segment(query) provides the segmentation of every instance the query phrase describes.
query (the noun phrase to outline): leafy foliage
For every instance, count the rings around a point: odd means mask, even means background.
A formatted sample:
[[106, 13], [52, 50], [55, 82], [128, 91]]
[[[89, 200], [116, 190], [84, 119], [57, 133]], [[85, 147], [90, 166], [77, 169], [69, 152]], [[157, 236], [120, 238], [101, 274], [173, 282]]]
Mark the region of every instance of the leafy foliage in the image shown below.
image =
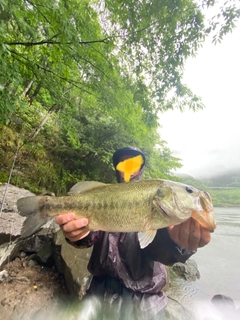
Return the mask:
[[233, 30], [236, 25], [236, 22], [239, 20], [240, 16], [240, 6], [238, 1], [232, 0], [227, 1], [220, 5], [217, 1], [211, 0], [209, 2], [209, 0], [202, 4], [208, 8], [215, 4], [215, 2], [218, 6], [218, 12], [212, 16], [209, 20], [209, 24], [206, 30], [208, 34], [209, 33], [213, 33], [213, 43], [217, 44], [215, 43], [221, 42], [224, 36]]
[[211, 186], [208, 184], [204, 184], [205, 182], [204, 181], [200, 181], [191, 176], [187, 175], [182, 175], [181, 178], [182, 181], [187, 184], [192, 185], [199, 189], [207, 191], [211, 195], [214, 207], [215, 206], [223, 206], [221, 207], [228, 206], [239, 206], [240, 204], [240, 188], [234, 187], [235, 186], [229, 187], [229, 186], [225, 184], [220, 187], [215, 187]]
[[208, 186], [211, 187], [240, 187], [240, 168], [238, 168], [236, 169], [230, 170], [221, 174], [217, 174], [212, 176], [207, 179], [205, 178], [201, 180]]
[[212, 198], [213, 202], [214, 205], [217, 206], [240, 206], [240, 188], [232, 189], [227, 189], [221, 188], [223, 189], [210, 189], [209, 192]]
[[[111, 163], [111, 155], [116, 148], [126, 145], [136, 145], [143, 149], [147, 156], [146, 177], [170, 177], [172, 168], [180, 167], [178, 160], [172, 156], [165, 143], [156, 133], [159, 111], [177, 107], [183, 110], [186, 106], [194, 110], [202, 107], [201, 100], [183, 84], [181, 78], [185, 60], [196, 53], [206, 35], [216, 27], [207, 23], [201, 7], [191, 0], [131, 1], [58, 0], [39, 1], [31, 0], [0, 0], [0, 130], [1, 136], [0, 163], [1, 179], [6, 179], [16, 148], [20, 145], [16, 170], [12, 181], [22, 186], [28, 184], [38, 192], [43, 188], [51, 189], [57, 193], [63, 193], [77, 180], [92, 179], [113, 182], [113, 169]], [[227, 4], [220, 10], [225, 18], [220, 34], [220, 38], [232, 29], [239, 14], [237, 6]], [[202, 1], [203, 6], [214, 7], [214, 1]]]
[[191, 185], [199, 189], [207, 191], [208, 190], [208, 186], [201, 181], [197, 179], [196, 180], [193, 176], [185, 174], [180, 174], [182, 175], [178, 175], [181, 180], [185, 182], [184, 183]]

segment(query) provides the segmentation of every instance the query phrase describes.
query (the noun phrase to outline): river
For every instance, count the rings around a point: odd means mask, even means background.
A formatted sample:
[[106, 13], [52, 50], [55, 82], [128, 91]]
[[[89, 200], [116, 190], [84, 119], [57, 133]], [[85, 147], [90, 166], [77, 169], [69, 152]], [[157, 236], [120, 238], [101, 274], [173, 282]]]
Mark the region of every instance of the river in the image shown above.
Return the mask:
[[199, 249], [197, 253], [192, 258], [197, 262], [201, 277], [200, 279], [187, 285], [183, 285], [180, 289], [179, 296], [183, 294], [183, 304], [188, 296], [188, 302], [194, 310], [198, 320], [207, 319], [221, 319], [220, 314], [212, 304], [210, 299], [216, 294], [221, 294], [232, 297], [237, 307], [240, 307], [240, 207], [229, 208], [217, 207], [215, 209], [215, 219], [218, 227], [212, 235], [211, 242], [203, 248]]

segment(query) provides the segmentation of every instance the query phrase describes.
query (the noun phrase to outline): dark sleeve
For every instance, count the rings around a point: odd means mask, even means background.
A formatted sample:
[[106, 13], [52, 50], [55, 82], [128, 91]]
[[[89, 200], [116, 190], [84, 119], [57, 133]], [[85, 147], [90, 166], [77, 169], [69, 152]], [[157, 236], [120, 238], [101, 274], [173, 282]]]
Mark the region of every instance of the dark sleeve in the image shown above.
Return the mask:
[[196, 250], [182, 249], [171, 239], [166, 228], [163, 228], [158, 230], [156, 236], [151, 244], [150, 244], [144, 249], [143, 249], [146, 254], [148, 255], [151, 260], [158, 261], [166, 265], [171, 265], [177, 262], [181, 262], [183, 263], [192, 255], [196, 252]]
[[100, 231], [90, 231], [90, 233], [84, 238], [75, 242], [73, 242], [66, 238], [66, 241], [71, 245], [77, 248], [87, 248], [93, 246], [97, 240], [98, 240], [100, 235]]

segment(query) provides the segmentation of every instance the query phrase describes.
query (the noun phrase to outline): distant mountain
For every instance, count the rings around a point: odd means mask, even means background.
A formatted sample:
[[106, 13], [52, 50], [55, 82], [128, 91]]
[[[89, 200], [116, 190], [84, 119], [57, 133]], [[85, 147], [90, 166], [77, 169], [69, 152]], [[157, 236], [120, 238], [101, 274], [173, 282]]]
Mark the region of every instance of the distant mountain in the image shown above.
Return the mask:
[[196, 179], [190, 175], [186, 174], [174, 174], [179, 178], [180, 178], [182, 182], [193, 186], [201, 190], [208, 191], [212, 199], [214, 207], [215, 206], [228, 207], [232, 206], [239, 207], [240, 205], [240, 170], [238, 171], [233, 171], [223, 174], [219, 176], [214, 176], [208, 179]]
[[240, 187], [240, 168], [232, 170], [217, 175], [206, 178], [204, 178], [198, 179], [207, 186], [210, 187]]
[[191, 184], [195, 186], [200, 188], [205, 187], [218, 187], [222, 188], [227, 187], [231, 187], [240, 188], [240, 168], [238, 169], [230, 170], [221, 174], [217, 174], [212, 176], [195, 178], [192, 176], [188, 174], [180, 173], [174, 174], [181, 179], [186, 183]]
[[174, 174], [179, 178], [185, 183], [193, 186], [197, 188], [202, 190], [206, 190], [207, 188], [205, 184], [201, 181], [196, 179], [192, 176], [187, 174], [181, 173], [176, 173], [178, 174]]

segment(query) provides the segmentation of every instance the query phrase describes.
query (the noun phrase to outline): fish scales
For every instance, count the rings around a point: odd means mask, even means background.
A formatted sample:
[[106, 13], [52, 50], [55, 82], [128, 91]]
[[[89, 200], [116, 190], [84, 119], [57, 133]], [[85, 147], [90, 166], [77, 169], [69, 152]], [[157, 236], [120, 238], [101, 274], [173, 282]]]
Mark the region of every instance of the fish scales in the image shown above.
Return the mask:
[[133, 189], [130, 183], [125, 185], [129, 188], [122, 188], [123, 184], [107, 185], [103, 187], [94, 189], [90, 191], [67, 198], [68, 197], [48, 197], [48, 216], [54, 216], [59, 213], [63, 213], [71, 211], [75, 213], [78, 218], [85, 217], [89, 219], [89, 228], [94, 230], [115, 231], [134, 231], [143, 230], [146, 219], [148, 219], [151, 213], [151, 208], [152, 200], [156, 192], [159, 185], [159, 181], [153, 185], [151, 184], [151, 192], [149, 189], [150, 183], [147, 181], [141, 185], [135, 184]]
[[[144, 221], [151, 213], [151, 202], [153, 197], [157, 190], [157, 186], [153, 188], [151, 193], [146, 191], [146, 185], [144, 184], [140, 186], [136, 185], [135, 188], [119, 188], [120, 185], [107, 186], [103, 188], [94, 189], [89, 193], [77, 195], [74, 200], [78, 217], [85, 217], [89, 219], [89, 228], [91, 229], [100, 228], [106, 231], [110, 230], [115, 231], [121, 231], [122, 228], [132, 231], [139, 230], [140, 226], [142, 228]], [[54, 203], [56, 199], [52, 198], [54, 211], [55, 205]], [[64, 209], [68, 211], [70, 207], [66, 206]]]

